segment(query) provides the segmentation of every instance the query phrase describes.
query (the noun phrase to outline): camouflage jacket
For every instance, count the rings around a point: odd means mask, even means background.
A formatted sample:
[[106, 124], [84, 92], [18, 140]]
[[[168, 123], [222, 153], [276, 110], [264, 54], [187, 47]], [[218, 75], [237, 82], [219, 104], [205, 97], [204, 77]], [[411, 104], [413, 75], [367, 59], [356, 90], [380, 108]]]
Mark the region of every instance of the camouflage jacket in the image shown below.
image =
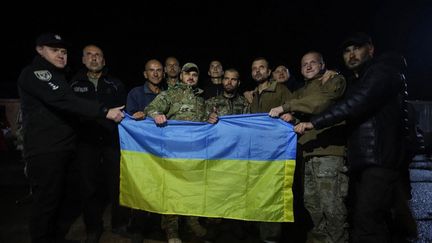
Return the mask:
[[230, 98], [225, 97], [224, 94], [219, 95], [206, 100], [206, 114], [208, 115], [214, 111], [215, 107], [219, 116], [249, 113], [248, 111], [249, 105], [248, 107], [248, 102], [246, 100], [243, 96], [235, 95], [234, 97]]
[[195, 89], [183, 83], [179, 83], [171, 87], [166, 91], [161, 92], [145, 109], [144, 112], [148, 115], [154, 118], [157, 114], [162, 114], [166, 115], [167, 119], [179, 120], [196, 121], [206, 121], [207, 117], [205, 111], [205, 104], [204, 99], [200, 95], [204, 92], [200, 89]]

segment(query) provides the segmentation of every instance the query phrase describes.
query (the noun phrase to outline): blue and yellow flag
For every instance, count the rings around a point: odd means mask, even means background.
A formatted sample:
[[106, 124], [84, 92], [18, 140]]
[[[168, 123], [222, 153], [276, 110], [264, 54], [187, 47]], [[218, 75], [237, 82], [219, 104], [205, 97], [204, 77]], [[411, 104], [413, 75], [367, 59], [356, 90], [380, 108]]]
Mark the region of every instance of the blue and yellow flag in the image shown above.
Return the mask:
[[164, 214], [171, 214], [226, 218], [256, 221], [281, 222], [293, 222], [293, 202], [292, 185], [295, 165], [296, 145], [297, 137], [291, 125], [279, 119], [271, 118], [266, 114], [252, 114], [248, 115], [221, 116], [217, 124], [169, 120], [167, 126], [157, 127], [152, 119], [137, 121], [126, 117], [119, 125], [121, 148], [121, 162], [120, 203], [129, 207]]

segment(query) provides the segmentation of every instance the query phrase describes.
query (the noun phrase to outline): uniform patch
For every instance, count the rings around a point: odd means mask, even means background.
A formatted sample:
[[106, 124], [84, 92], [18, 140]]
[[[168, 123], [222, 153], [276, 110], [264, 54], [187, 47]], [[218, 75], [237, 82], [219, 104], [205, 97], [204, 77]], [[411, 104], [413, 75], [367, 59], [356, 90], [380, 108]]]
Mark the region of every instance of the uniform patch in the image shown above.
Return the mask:
[[52, 83], [53, 82], [48, 82], [48, 85], [53, 89], [51, 90], [56, 90], [60, 87], [59, 86]]
[[40, 80], [42, 81], [46, 81], [46, 82], [51, 80], [52, 76], [52, 74], [47, 70], [37, 70], [39, 71], [34, 71], [35, 76]]
[[74, 92], [79, 93], [84, 93], [89, 91], [88, 87], [83, 87], [75, 86], [77, 87], [73, 87]]

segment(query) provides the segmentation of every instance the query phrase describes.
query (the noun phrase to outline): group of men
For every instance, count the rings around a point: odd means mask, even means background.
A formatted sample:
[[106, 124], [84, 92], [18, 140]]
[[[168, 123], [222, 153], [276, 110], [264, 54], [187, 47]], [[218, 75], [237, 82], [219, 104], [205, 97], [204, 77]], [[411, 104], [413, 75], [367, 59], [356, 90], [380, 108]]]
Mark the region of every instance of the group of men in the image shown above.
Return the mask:
[[[297, 185], [313, 224], [307, 235], [308, 242], [402, 242], [406, 235], [397, 235], [391, 223], [395, 221], [395, 202], [407, 200], [400, 191], [404, 163], [406, 115], [403, 110], [405, 86], [400, 57], [386, 54], [381, 58], [374, 58], [374, 47], [369, 36], [363, 33], [354, 33], [343, 42], [341, 49], [348, 75], [343, 76], [336, 72], [327, 70], [322, 55], [315, 51], [306, 52], [301, 59], [301, 72], [305, 81], [303, 87], [287, 88], [286, 84], [277, 81], [277, 75], [289, 76], [288, 68], [276, 67], [279, 73], [273, 74], [268, 60], [261, 57], [254, 59], [251, 66], [251, 76], [257, 85], [254, 90], [239, 94], [240, 74], [235, 68], [223, 70], [221, 61], [211, 61], [209, 68], [209, 82], [199, 86], [200, 67], [193, 63], [180, 64], [175, 57], [166, 58], [165, 66], [155, 58], [146, 62], [143, 74], [146, 81], [143, 85], [132, 89], [127, 96], [123, 83], [108, 74], [102, 50], [96, 45], [84, 46], [82, 61], [85, 67], [68, 82], [63, 74], [67, 61], [67, 45], [58, 34], [42, 34], [36, 41], [37, 55], [32, 63], [23, 70], [18, 81], [22, 105], [24, 132], [24, 151], [34, 192], [30, 229], [32, 242], [62, 242], [74, 219], [82, 212], [87, 232], [87, 242], [98, 242], [103, 231], [102, 213], [108, 202], [112, 205], [112, 229], [121, 229], [129, 219], [119, 203], [119, 143], [116, 123], [122, 121], [124, 104], [129, 115], [138, 120], [151, 116], [158, 126], [164, 126], [168, 120], [206, 121], [216, 125], [219, 116], [249, 113], [267, 113], [272, 117], [278, 117], [295, 125], [295, 131], [299, 133], [297, 166], [300, 176]], [[182, 242], [179, 232], [179, 217], [174, 215], [162, 216], [162, 226], [170, 243]], [[258, 224], [261, 240], [265, 242], [281, 242], [281, 223], [262, 223]], [[198, 237], [208, 240], [215, 236], [201, 224], [198, 217], [186, 217], [185, 222]], [[134, 209], [131, 221], [143, 220], [142, 212]], [[140, 242], [144, 239], [138, 228], [132, 242]], [[349, 185], [352, 204], [347, 210], [346, 201]], [[77, 200], [81, 206], [75, 210]], [[76, 190], [77, 177], [80, 188]], [[348, 211], [352, 217], [348, 221]]]

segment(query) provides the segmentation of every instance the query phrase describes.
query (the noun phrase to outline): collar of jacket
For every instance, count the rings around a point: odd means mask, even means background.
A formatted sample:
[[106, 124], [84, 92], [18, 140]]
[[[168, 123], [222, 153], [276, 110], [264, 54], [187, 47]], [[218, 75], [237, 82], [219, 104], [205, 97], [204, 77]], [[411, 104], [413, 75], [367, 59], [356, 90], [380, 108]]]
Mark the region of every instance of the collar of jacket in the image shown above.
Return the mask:
[[308, 79], [304, 79], [305, 83], [310, 83], [310, 82], [320, 78], [324, 75], [322, 74], [318, 74], [313, 77], [314, 78]]
[[361, 78], [368, 69], [375, 61], [376, 60], [375, 58], [371, 58], [371, 59], [365, 62], [360, 68], [358, 72], [358, 77], [356, 77], [355, 72], [351, 71], [349, 71], [349, 76], [348, 74], [349, 80], [356, 80]]
[[183, 90], [190, 89], [191, 89], [194, 94], [197, 95], [201, 95], [204, 91], [201, 89], [197, 87], [193, 87], [182, 82], [179, 82], [174, 86], [177, 87]]
[[[265, 92], [263, 91], [267, 92], [275, 92], [276, 88], [276, 87], [278, 83], [277, 81], [273, 81], [271, 80], [267, 82], [269, 83], [268, 87], [265, 87], [267, 88], [262, 91]], [[254, 89], [254, 93], [258, 93], [258, 86]]]
[[41, 68], [46, 69], [52, 71], [60, 72], [64, 73], [66, 72], [66, 68], [59, 68], [55, 66], [44, 58], [42, 56], [38, 55], [34, 57], [33, 64], [34, 65], [36, 65], [40, 67]]
[[[88, 70], [86, 67], [82, 67], [73, 78], [73, 80], [89, 80], [87, 74]], [[102, 73], [99, 79], [100, 79], [108, 75], [108, 70], [106, 66], [102, 68]]]
[[[144, 86], [143, 84], [144, 93], [147, 94], [153, 94], [158, 95], [154, 93], [153, 93], [151, 89], [149, 87], [149, 81], [145, 81]], [[159, 86], [160, 90], [160, 91], [164, 91], [163, 87]]]

